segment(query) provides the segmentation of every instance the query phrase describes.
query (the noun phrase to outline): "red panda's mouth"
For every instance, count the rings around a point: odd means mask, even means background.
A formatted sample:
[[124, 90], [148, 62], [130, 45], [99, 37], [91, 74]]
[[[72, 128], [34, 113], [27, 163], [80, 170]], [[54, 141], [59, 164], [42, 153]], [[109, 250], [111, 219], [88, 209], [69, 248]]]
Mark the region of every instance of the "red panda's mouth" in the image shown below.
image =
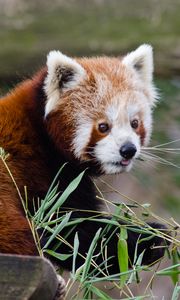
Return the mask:
[[131, 160], [132, 159], [122, 159], [120, 163], [122, 167], [123, 166], [128, 166], [130, 164]]
[[125, 167], [129, 165], [131, 163], [132, 159], [122, 159], [121, 161], [113, 162], [111, 162], [111, 164], [117, 166], [117, 167], [120, 166], [118, 167], [122, 166]]

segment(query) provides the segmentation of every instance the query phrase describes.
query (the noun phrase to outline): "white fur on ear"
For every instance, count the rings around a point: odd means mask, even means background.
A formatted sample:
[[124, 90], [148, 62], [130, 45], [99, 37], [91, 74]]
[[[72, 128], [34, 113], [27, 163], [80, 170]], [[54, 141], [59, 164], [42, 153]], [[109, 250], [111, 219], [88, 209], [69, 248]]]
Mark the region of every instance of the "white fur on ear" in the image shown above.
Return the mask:
[[49, 113], [56, 108], [59, 102], [61, 93], [66, 90], [76, 87], [86, 76], [86, 72], [82, 66], [75, 60], [63, 54], [59, 51], [54, 50], [49, 53], [47, 57], [47, 65], [48, 73], [45, 82], [44, 89], [47, 96], [47, 101], [45, 109], [45, 117]]
[[152, 79], [153, 71], [153, 55], [152, 46], [151, 46], [147, 44], [143, 44], [134, 51], [128, 54], [123, 58], [122, 63], [127, 66], [129, 66], [135, 69], [139, 75], [141, 79], [147, 83], [151, 83]]

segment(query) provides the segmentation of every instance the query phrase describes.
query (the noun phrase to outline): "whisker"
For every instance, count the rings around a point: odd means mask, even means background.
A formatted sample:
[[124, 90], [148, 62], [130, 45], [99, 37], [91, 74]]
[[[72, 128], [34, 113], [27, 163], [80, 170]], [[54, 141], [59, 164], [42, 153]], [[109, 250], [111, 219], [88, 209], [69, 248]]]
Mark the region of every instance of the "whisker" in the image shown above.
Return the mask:
[[168, 142], [154, 146], [155, 147], [160, 147], [171, 144], [175, 143], [180, 142], [180, 138], [169, 142]]
[[[143, 167], [146, 165], [151, 167], [152, 168], [156, 169], [157, 171], [157, 165], [156, 164], [152, 164], [152, 160], [146, 160], [142, 159], [144, 160], [138, 160], [138, 162], [136, 161], [135, 160], [134, 165], [138, 167], [138, 166]], [[155, 162], [154, 160], [153, 162]], [[134, 171], [133, 169], [132, 171]]]
[[159, 155], [156, 155], [152, 153], [143, 153], [143, 150], [141, 153], [142, 157], [143, 156], [150, 159], [158, 162], [162, 164], [169, 165], [177, 168], [180, 169], [180, 166], [177, 165], [170, 161], [158, 156]]
[[180, 148], [162, 148], [148, 147], [143, 147], [145, 148], [141, 148], [146, 151], [148, 150], [149, 151], [156, 151], [164, 153], [165, 153], [180, 154]]
[[150, 153], [151, 154], [147, 153], [141, 153], [142, 157], [149, 160], [149, 161], [158, 162], [162, 162], [162, 161], [161, 157], [153, 155]]
[[[159, 158], [157, 159], [165, 160], [165, 159], [158, 155], [154, 153], [145, 151], [142, 150], [141, 153], [142, 154], [150, 156], [154, 158]], [[167, 159], [167, 161], [168, 161], [168, 160]]]
[[[179, 142], [180, 142], [180, 139], [177, 139], [175, 140], [161, 144], [155, 146], [152, 148], [156, 148], [160, 147], [174, 143]], [[146, 148], [146, 147], [145, 146], [145, 148]], [[147, 148], [148, 148], [148, 147], [147, 146]]]
[[146, 160], [152, 161], [155, 162], [161, 162], [160, 157], [155, 157], [149, 154], [145, 153], [141, 153], [142, 157]]

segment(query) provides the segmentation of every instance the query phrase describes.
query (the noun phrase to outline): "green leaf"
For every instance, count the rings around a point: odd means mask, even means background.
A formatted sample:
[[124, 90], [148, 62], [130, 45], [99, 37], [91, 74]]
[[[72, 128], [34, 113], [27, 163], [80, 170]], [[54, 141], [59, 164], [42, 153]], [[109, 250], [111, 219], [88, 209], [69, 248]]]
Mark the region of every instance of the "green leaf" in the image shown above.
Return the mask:
[[93, 218], [88, 220], [91, 220], [89, 221], [103, 223], [111, 225], [119, 226], [119, 222], [116, 221], [112, 219], [104, 218]]
[[72, 270], [72, 274], [75, 274], [76, 257], [77, 257], [79, 246], [79, 242], [78, 233], [76, 232], [74, 239], [74, 245], [73, 250], [74, 248], [73, 253], [73, 257]]
[[53, 240], [60, 232], [66, 225], [68, 222], [70, 218], [72, 212], [67, 213], [66, 215], [62, 221], [55, 229], [56, 230], [52, 229], [53, 231], [53, 232], [49, 239], [43, 248], [43, 250], [46, 249]]
[[53, 186], [54, 186], [57, 179], [60, 174], [67, 163], [64, 163], [60, 168], [52, 182], [49, 188], [46, 196], [50, 195], [49, 194], [53, 188]]
[[157, 235], [153, 233], [150, 233], [152, 234], [146, 237], [141, 239], [142, 238], [139, 239], [138, 244], [142, 243], [143, 242], [148, 241], [152, 239]]
[[120, 239], [125, 240], [127, 240], [128, 237], [127, 233], [127, 229], [125, 227], [121, 227], [120, 235]]
[[173, 265], [160, 271], [156, 272], [157, 275], [164, 276], [170, 276], [172, 278], [177, 278], [178, 274], [180, 274], [180, 268], [179, 270], [180, 264], [180, 262], [179, 264]]
[[92, 257], [97, 245], [97, 241], [98, 241], [102, 228], [99, 228], [94, 237], [89, 248], [86, 259], [84, 265], [81, 281], [82, 282], [84, 281], [87, 275], [90, 268], [91, 264]]
[[[127, 240], [127, 232], [126, 228], [121, 227], [120, 237], [118, 241], [118, 258], [119, 268], [121, 273], [129, 271], [128, 270], [128, 248], [126, 238]], [[126, 282], [128, 276], [126, 275], [128, 274], [123, 274], [121, 275], [120, 276], [120, 284], [121, 288], [123, 287]]]
[[176, 283], [176, 285], [173, 292], [172, 299], [170, 300], [178, 300], [180, 296], [180, 285], [179, 287]]
[[144, 249], [138, 257], [137, 261], [135, 265], [137, 266], [141, 266], [143, 257], [144, 255], [144, 253], [146, 249]]
[[90, 287], [90, 291], [91, 291], [100, 298], [98, 299], [100, 300], [111, 300], [113, 299], [109, 296], [107, 294], [96, 287], [92, 285]]
[[73, 191], [77, 188], [86, 170], [85, 170], [79, 174], [68, 186], [64, 191], [60, 197], [53, 206], [50, 210], [46, 215], [42, 222], [43, 224], [51, 215], [51, 214], [55, 213], [55, 212], [58, 208], [62, 206], [62, 205]]
[[46, 209], [55, 201], [59, 194], [58, 192], [57, 194], [59, 183], [55, 185], [55, 183], [59, 175], [62, 171], [64, 167], [67, 163], [63, 164], [57, 173], [51, 184], [45, 197], [44, 200], [41, 201], [41, 205], [35, 214], [33, 218], [34, 223], [36, 221], [37, 226], [42, 219], [44, 215]]
[[[59, 195], [59, 192], [57, 192], [58, 184], [52, 191], [47, 198], [46, 196], [44, 200], [42, 200], [41, 205], [36, 213], [33, 218], [33, 220], [37, 225], [38, 226], [41, 222], [48, 207], [50, 207], [53, 203], [54, 202], [55, 202]], [[55, 192], [56, 189], [56, 194]]]
[[[179, 267], [174, 267], [174, 271], [176, 271], [176, 273], [172, 274], [171, 278], [175, 286], [176, 284], [179, 280], [179, 278], [178, 274], [180, 274], [179, 270], [180, 271]], [[174, 265], [178, 264], [179, 260], [177, 249], [178, 248], [174, 248], [172, 251], [172, 255], [173, 265]]]
[[145, 203], [141, 205], [143, 206], [141, 207], [148, 208], [152, 205], [149, 203]]
[[9, 155], [9, 154], [5, 152], [5, 151], [1, 146], [0, 148], [0, 158], [5, 161]]
[[54, 257], [62, 261], [64, 261], [73, 255], [71, 254], [63, 254], [57, 253], [51, 250], [50, 250], [47, 249], [43, 251]]

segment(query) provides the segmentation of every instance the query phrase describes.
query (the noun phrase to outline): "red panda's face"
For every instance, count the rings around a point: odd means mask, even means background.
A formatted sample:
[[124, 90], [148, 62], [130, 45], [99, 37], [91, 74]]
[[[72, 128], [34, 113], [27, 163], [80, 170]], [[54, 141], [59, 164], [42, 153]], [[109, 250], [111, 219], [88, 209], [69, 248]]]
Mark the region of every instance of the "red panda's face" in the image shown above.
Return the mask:
[[152, 60], [152, 51], [151, 47], [147, 45], [143, 45], [133, 52], [121, 59], [117, 58], [100, 57], [96, 58], [72, 59], [56, 51], [52, 51], [49, 55], [47, 64], [48, 68], [48, 73], [45, 83], [45, 92], [47, 96], [47, 101], [45, 110], [48, 130], [56, 146], [70, 158], [79, 160], [81, 162], [88, 162], [93, 166], [98, 166], [100, 172], [108, 174], [117, 173], [130, 170], [135, 159], [139, 156], [142, 146], [147, 145], [151, 134], [152, 120], [151, 113], [156, 95], [152, 82], [153, 63]]

